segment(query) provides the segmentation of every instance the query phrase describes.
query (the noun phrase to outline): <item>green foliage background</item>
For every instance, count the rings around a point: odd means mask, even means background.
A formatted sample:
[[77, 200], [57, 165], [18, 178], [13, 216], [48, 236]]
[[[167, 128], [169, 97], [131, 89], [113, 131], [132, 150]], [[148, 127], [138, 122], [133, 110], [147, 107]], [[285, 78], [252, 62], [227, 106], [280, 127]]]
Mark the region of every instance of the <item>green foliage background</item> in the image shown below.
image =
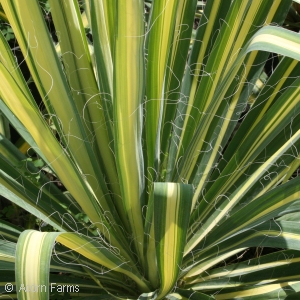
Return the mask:
[[[299, 256], [300, 242], [299, 220], [300, 180], [298, 176], [300, 137], [300, 38], [297, 32], [298, 4], [288, 0], [208, 0], [155, 0], [43, 1], [1, 0], [2, 33], [0, 41], [0, 195], [13, 203], [0, 213], [0, 296], [11, 299], [165, 299], [290, 299], [300, 294]], [[24, 286], [49, 286], [53, 283], [79, 287], [79, 292], [19, 289]], [[18, 207], [28, 211], [27, 231], [9, 223], [14, 213], [22, 211]], [[278, 53], [278, 62], [269, 73], [265, 68], [271, 53]], [[24, 62], [16, 61], [16, 48], [22, 52]], [[261, 250], [264, 246], [267, 250], [255, 256], [251, 249]], [[14, 130], [21, 136], [19, 142], [14, 139]], [[11, 46], [12, 32], [18, 44]], [[8, 282], [13, 283], [13, 290], [7, 291]], [[28, 75], [21, 71], [22, 66], [28, 68]]]

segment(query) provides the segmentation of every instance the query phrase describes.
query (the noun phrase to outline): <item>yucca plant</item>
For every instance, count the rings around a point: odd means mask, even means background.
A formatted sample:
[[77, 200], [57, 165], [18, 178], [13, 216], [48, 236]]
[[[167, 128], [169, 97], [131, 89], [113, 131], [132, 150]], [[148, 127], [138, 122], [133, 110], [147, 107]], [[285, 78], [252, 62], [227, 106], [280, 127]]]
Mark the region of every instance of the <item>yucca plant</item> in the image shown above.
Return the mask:
[[[0, 223], [0, 299], [166, 299], [298, 299], [300, 292], [300, 178], [294, 175], [299, 166], [300, 132], [300, 35], [280, 27], [292, 3], [288, 0], [151, 0], [85, 0], [48, 0], [58, 42], [53, 41], [38, 0], [0, 0], [5, 15], [11, 26], [40, 97], [34, 97], [6, 40], [1, 35], [0, 54], [0, 108], [4, 125], [7, 120], [30, 146], [31, 157], [21, 151], [9, 140], [8, 127], [3, 126], [0, 138], [0, 194], [41, 220], [41, 230], [23, 230], [4, 221]], [[263, 72], [270, 52], [279, 54], [279, 62], [256, 95], [252, 94], [253, 88]], [[256, 247], [274, 248], [268, 254], [248, 255]], [[52, 226], [53, 232], [42, 231], [43, 223]], [[64, 189], [57, 188], [56, 181], [62, 182]]]

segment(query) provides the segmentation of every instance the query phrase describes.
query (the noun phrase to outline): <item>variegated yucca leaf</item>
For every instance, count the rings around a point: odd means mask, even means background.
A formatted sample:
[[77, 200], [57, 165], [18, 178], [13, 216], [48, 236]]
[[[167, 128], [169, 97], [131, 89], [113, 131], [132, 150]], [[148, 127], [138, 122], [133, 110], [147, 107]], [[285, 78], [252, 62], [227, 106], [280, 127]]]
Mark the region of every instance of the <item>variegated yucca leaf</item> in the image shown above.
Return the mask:
[[[0, 299], [150, 299], [297, 299], [300, 292], [300, 180], [298, 176], [300, 161], [300, 35], [281, 27], [292, 4], [292, 0], [206, 0], [47, 0], [47, 21], [44, 12], [44, 1], [1, 0], [1, 16], [12, 28], [24, 61], [16, 61], [14, 50], [0, 34], [0, 195], [11, 202], [13, 207], [20, 206], [39, 221], [39, 226], [23, 229], [7, 222], [8, 217], [0, 211]], [[279, 61], [271, 71], [266, 69], [270, 53]], [[22, 145], [15, 143], [13, 127], [22, 138]], [[32, 84], [24, 74], [24, 63], [28, 67]], [[51, 232], [45, 230], [45, 225], [52, 228]]]

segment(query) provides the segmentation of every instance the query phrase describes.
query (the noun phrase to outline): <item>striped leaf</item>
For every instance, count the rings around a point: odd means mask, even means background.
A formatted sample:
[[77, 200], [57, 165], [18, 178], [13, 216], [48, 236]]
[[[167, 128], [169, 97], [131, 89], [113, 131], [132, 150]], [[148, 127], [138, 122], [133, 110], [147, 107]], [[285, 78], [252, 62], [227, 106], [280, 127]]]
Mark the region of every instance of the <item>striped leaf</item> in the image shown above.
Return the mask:
[[177, 14], [178, 5], [179, 7], [186, 6], [182, 3], [188, 2], [185, 0], [164, 0], [160, 1], [154, 1], [151, 10], [151, 15], [147, 30], [147, 54], [146, 93], [146, 120], [145, 131], [147, 146], [147, 174], [149, 171], [150, 182], [157, 180], [154, 170], [158, 171], [160, 152], [160, 134], [163, 110], [163, 102], [165, 90], [164, 83], [167, 70], [167, 65], [172, 39], [175, 35], [174, 30]]
[[[108, 178], [109, 183], [118, 182], [113, 155], [109, 147], [110, 140], [112, 139], [112, 131], [109, 120], [105, 115], [105, 110], [100, 108], [106, 103], [101, 97], [97, 84], [94, 72], [92, 66], [90, 54], [83, 26], [81, 20], [79, 7], [75, 1], [70, 0], [62, 2], [50, 1], [51, 11], [52, 11], [54, 24], [58, 33], [59, 41], [62, 54], [61, 59], [66, 67], [65, 71], [72, 94], [73, 101], [79, 114], [82, 119], [81, 123], [85, 125], [86, 136], [92, 143], [95, 139], [93, 150], [101, 152], [95, 158], [106, 158], [100, 162], [105, 167], [102, 171]], [[119, 193], [118, 184], [110, 186], [116, 197], [120, 197]], [[79, 30], [72, 30], [72, 28], [78, 28]], [[82, 70], [77, 73], [76, 70]]]
[[[118, 20], [117, 24], [115, 44], [114, 69], [119, 71], [114, 73], [114, 119], [116, 120], [114, 128], [114, 145], [118, 173], [120, 180], [120, 187], [124, 207], [129, 223], [130, 232], [133, 232], [135, 238], [134, 241], [139, 260], [144, 266], [143, 245], [143, 222], [141, 212], [144, 202], [143, 195], [144, 191], [143, 162], [143, 157], [141, 149], [141, 116], [142, 109], [141, 105], [144, 91], [144, 69], [143, 56], [144, 26], [142, 16], [143, 4], [141, 0], [137, 1], [118, 1], [117, 8]], [[136, 23], [132, 23], [131, 15], [136, 15]]]
[[162, 299], [175, 285], [180, 269], [179, 267], [182, 259], [191, 206], [192, 192], [192, 186], [172, 183], [154, 183], [154, 230], [156, 245], [157, 262], [160, 280], [161, 284], [157, 299]]

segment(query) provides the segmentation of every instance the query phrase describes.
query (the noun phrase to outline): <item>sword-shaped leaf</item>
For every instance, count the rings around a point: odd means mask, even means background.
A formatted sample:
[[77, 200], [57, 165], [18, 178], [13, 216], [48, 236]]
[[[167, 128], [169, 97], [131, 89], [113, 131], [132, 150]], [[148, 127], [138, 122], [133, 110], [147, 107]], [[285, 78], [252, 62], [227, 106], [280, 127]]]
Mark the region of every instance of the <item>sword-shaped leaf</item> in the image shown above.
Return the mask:
[[192, 192], [192, 186], [188, 185], [172, 183], [154, 183], [154, 230], [156, 246], [156, 250], [158, 270], [161, 284], [157, 299], [162, 299], [175, 286], [180, 269], [180, 266], [186, 241], [186, 235], [189, 219], [191, 206]]

